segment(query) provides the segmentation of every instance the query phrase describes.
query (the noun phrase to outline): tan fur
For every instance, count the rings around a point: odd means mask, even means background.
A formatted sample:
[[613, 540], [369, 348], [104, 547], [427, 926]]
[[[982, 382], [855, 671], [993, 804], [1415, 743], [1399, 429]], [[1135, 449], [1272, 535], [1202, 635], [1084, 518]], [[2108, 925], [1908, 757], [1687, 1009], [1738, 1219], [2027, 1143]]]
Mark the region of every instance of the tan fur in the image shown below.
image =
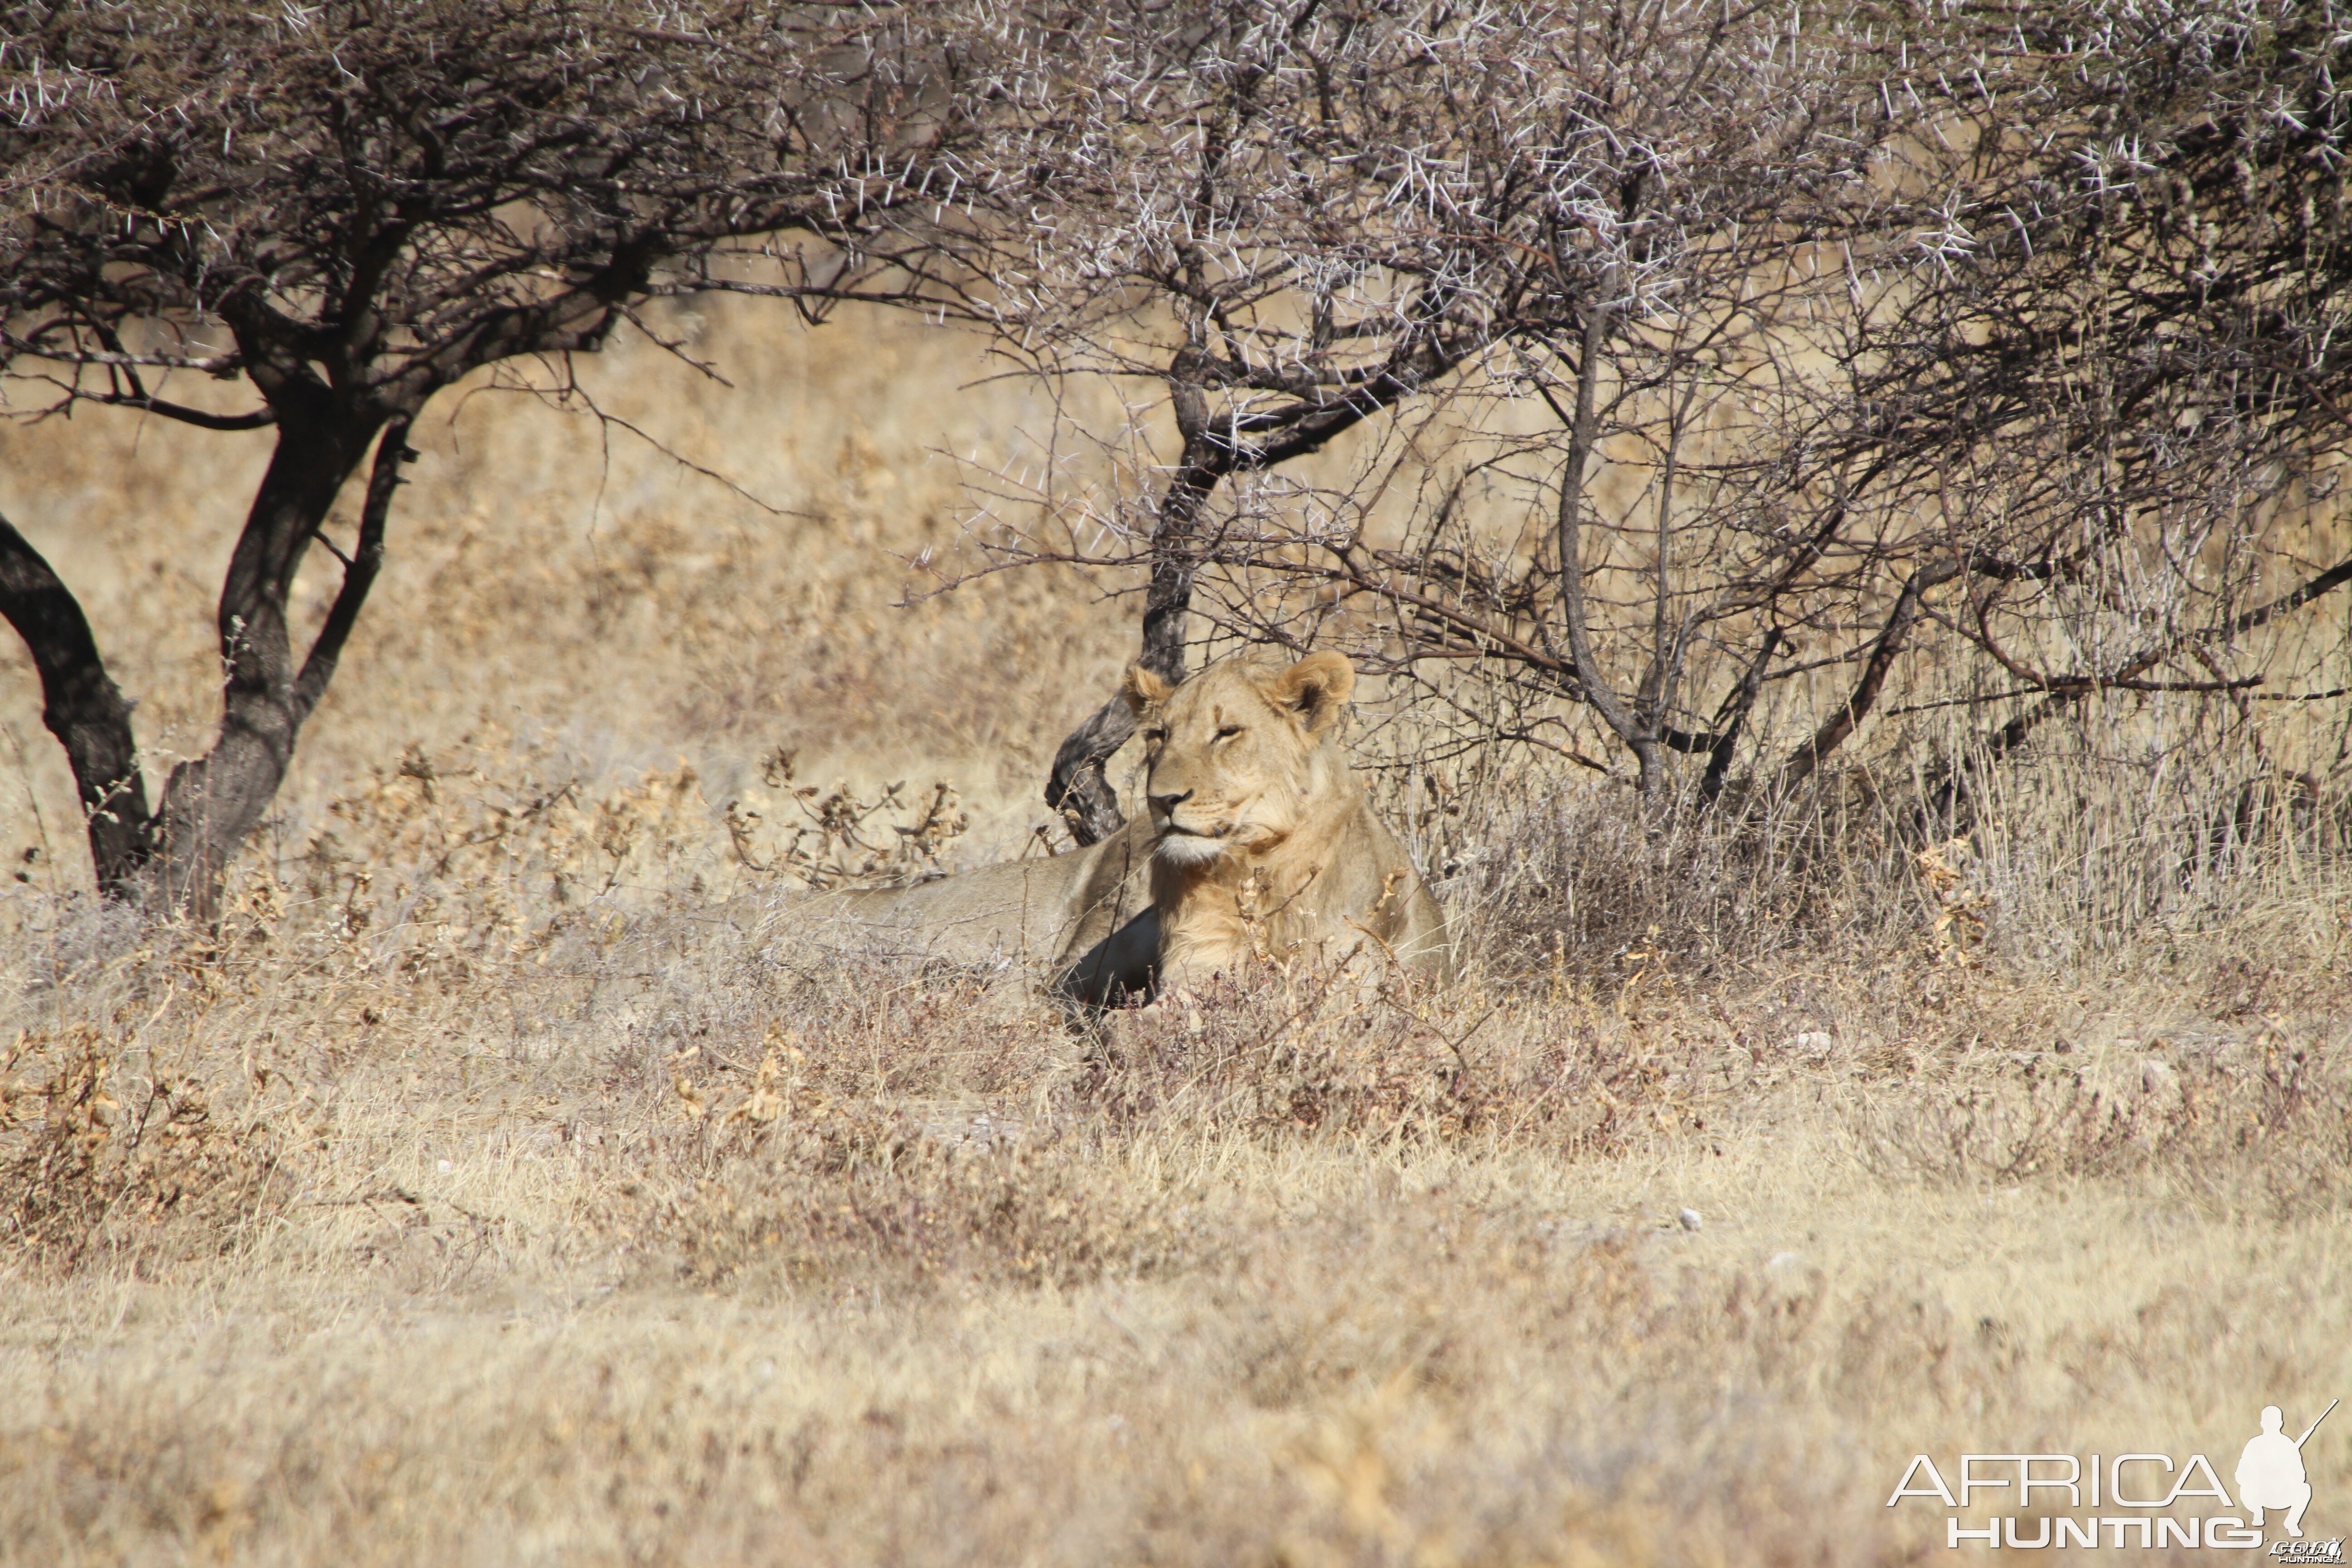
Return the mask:
[[1441, 977], [1451, 973], [1453, 952], [1443, 910], [1420, 879], [1404, 847], [1370, 810], [1339, 746], [1355, 672], [1344, 658], [1326, 652], [1284, 666], [1245, 657], [1218, 662], [1174, 689], [1142, 667], [1130, 669], [1124, 689], [1147, 743], [1146, 796], [1154, 840], [1150, 889], [1159, 921], [1160, 985], [1257, 961], [1339, 963], [1391, 957], [1413, 972]]
[[1396, 962], [1423, 975], [1449, 975], [1453, 952], [1443, 910], [1414, 871], [1409, 854], [1366, 803], [1339, 744], [1354, 670], [1339, 656], [1319, 653], [1287, 666], [1246, 658], [1223, 660], [1173, 689], [1139, 665], [1128, 672], [1123, 689], [1147, 742], [1146, 802], [1119, 834], [1094, 847], [1048, 858], [990, 866], [909, 889], [836, 893], [792, 901], [794, 922], [860, 951], [991, 969], [1043, 968], [1059, 997], [1090, 1005], [1257, 962]]
[[1039, 968], [1051, 975], [1050, 991], [1067, 999], [1097, 1005], [1147, 987], [1160, 945], [1149, 892], [1150, 832], [1148, 820], [1141, 818], [1098, 845], [1050, 857], [989, 866], [907, 889], [840, 892], [792, 900], [786, 917], [804, 933], [869, 953], [933, 960], [982, 969]]

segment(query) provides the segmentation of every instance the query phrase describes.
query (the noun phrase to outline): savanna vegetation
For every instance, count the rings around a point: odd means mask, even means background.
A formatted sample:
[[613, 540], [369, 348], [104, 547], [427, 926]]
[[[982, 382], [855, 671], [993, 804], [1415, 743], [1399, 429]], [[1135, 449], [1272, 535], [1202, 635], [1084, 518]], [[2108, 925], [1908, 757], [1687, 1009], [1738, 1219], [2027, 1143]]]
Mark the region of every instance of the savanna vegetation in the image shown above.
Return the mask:
[[[1943, 1509], [1885, 1502], [1915, 1452], [2205, 1452], [2223, 1477], [2268, 1403], [2297, 1431], [2352, 1379], [2341, 1271], [2352, 1203], [2344, 393], [2343, 27], [2326, 4], [2049, 9], [1734, 6], [638, 7], [530, 3], [405, 7], [0, 6], [2, 601], [22, 640], [0, 681], [0, 1562], [1874, 1563], [1945, 1552]], [[1274, 963], [1148, 1007], [1075, 1022], [1006, 977], [842, 949], [790, 920], [799, 889], [902, 882], [1094, 837], [1137, 806], [1117, 680], [1251, 643], [1346, 651], [1361, 671], [1353, 755], [1458, 922], [1456, 984], [1341, 984]], [[2331, 1421], [2307, 1445], [2313, 1536], [2347, 1533], [2352, 1438]]]

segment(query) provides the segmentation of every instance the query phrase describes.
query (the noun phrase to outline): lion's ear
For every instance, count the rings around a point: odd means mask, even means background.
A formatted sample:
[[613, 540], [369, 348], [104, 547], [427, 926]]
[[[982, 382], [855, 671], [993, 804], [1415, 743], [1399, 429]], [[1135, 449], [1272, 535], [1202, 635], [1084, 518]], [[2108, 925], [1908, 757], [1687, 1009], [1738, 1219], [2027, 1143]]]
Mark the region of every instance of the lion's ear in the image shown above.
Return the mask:
[[1275, 677], [1267, 691], [1275, 701], [1297, 712], [1310, 735], [1320, 737], [1339, 717], [1351, 695], [1357, 677], [1351, 664], [1339, 654], [1326, 652], [1308, 656]]
[[1121, 694], [1132, 710], [1139, 715], [1150, 708], [1164, 702], [1174, 689], [1165, 680], [1140, 663], [1129, 667], [1122, 682]]

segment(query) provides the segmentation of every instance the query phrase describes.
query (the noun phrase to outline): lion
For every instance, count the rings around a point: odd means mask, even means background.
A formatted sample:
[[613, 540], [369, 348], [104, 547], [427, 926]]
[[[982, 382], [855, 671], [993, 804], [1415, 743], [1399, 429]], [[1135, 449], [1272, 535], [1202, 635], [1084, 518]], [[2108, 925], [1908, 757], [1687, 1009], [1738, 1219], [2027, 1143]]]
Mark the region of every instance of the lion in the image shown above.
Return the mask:
[[1148, 818], [1138, 817], [1117, 834], [1092, 846], [1047, 857], [982, 867], [908, 888], [832, 892], [793, 900], [787, 907], [804, 921], [822, 921], [835, 940], [865, 953], [924, 959], [988, 971], [1045, 966], [1049, 995], [1090, 1008], [1116, 1005], [1150, 992], [1158, 958], [1159, 930], [1150, 894], [1150, 829]]
[[1122, 684], [1146, 744], [1146, 810], [1097, 845], [1041, 858], [989, 866], [906, 889], [827, 893], [790, 906], [824, 921], [858, 950], [989, 969], [1045, 965], [1051, 996], [1087, 1008], [1118, 1005], [1252, 960], [1339, 963], [1386, 954], [1418, 974], [1449, 977], [1454, 955], [1444, 910], [1415, 871], [1407, 850], [1370, 809], [1339, 745], [1355, 675], [1344, 658], [1318, 653], [1285, 668], [1245, 656], [1215, 663], [1175, 688], [1137, 665]]
[[1219, 661], [1173, 688], [1140, 664], [1129, 668], [1123, 688], [1147, 749], [1145, 790], [1150, 830], [1150, 900], [1157, 918], [1157, 985], [1162, 989], [1257, 960], [1339, 963], [1385, 954], [1412, 973], [1444, 980], [1453, 973], [1454, 948], [1444, 910], [1415, 869], [1406, 848], [1370, 809], [1339, 744], [1356, 674], [1341, 656], [1321, 652], [1283, 667], [1246, 654]]

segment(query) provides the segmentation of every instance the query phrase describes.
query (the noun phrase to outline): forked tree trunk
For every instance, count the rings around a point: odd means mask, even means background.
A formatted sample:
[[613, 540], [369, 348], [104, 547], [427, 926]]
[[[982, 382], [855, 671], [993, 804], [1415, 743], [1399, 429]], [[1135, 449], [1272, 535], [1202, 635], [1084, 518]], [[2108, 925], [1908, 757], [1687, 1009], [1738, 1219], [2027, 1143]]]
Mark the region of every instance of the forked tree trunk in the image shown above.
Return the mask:
[[[381, 562], [383, 526], [405, 448], [409, 417], [357, 413], [330, 398], [297, 395], [278, 399], [278, 441], [231, 559], [216, 612], [225, 690], [220, 732], [210, 752], [174, 767], [158, 805], [149, 810], [128, 704], [109, 673], [79, 605], [51, 567], [18, 531], [0, 520], [0, 611], [24, 640], [42, 677], [47, 725], [65, 747], [84, 807], [97, 886], [108, 897], [206, 922], [217, 916], [222, 876], [237, 846], [261, 818], [286, 775], [300, 728], [323, 693]], [[346, 561], [342, 585], [308, 656], [297, 666], [286, 616], [292, 585], [308, 548], [381, 427], [357, 550]]]
[[340, 410], [307, 412], [289, 422], [281, 405], [279, 437], [226, 572], [215, 619], [224, 669], [223, 711], [218, 737], [209, 753], [174, 767], [157, 811], [158, 853], [151, 866], [152, 896], [159, 907], [205, 921], [215, 918], [222, 874], [236, 848], [266, 812], [290, 765], [295, 742], [309, 710], [298, 700], [299, 675], [286, 614], [301, 558], [375, 431]]

